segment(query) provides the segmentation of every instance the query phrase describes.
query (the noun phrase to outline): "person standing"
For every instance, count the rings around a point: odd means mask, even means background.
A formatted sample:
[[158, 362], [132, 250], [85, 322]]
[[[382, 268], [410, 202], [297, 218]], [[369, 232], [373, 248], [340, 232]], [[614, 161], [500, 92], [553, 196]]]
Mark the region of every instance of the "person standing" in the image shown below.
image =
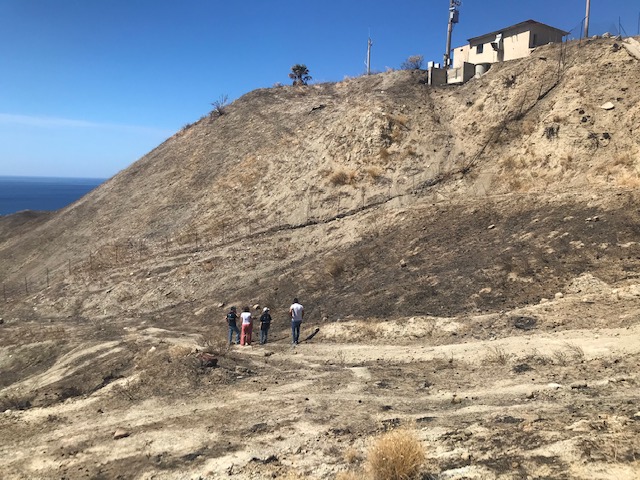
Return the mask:
[[260, 318], [260, 344], [263, 345], [267, 343], [268, 332], [270, 327], [271, 321], [271, 317], [269, 308], [264, 307], [263, 312]]
[[236, 340], [235, 344], [239, 344], [240, 340], [240, 331], [237, 325], [237, 321], [238, 317], [236, 313], [236, 307], [232, 306], [226, 316], [226, 319], [229, 327], [228, 340], [230, 346], [232, 342], [233, 333], [235, 332], [236, 336]]
[[245, 306], [241, 315], [242, 322], [241, 331], [240, 345], [251, 345], [251, 341], [253, 321], [250, 311], [250, 307]]
[[289, 312], [291, 318], [292, 336], [292, 344], [297, 345], [299, 341], [300, 327], [303, 320], [304, 314], [304, 308], [299, 302], [298, 298], [294, 298], [293, 303], [290, 307]]

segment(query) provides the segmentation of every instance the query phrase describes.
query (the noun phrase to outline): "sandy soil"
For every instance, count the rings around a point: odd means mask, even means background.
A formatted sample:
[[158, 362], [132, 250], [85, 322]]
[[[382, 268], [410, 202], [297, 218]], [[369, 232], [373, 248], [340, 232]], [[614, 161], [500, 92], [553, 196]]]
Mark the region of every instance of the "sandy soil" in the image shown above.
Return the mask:
[[[384, 431], [402, 426], [415, 430], [423, 442], [428, 459], [422, 471], [442, 479], [541, 478], [631, 479], [640, 476], [640, 415], [637, 395], [640, 360], [640, 302], [628, 293], [640, 291], [638, 283], [614, 289], [600, 282], [600, 291], [567, 295], [514, 311], [468, 317], [412, 317], [383, 321], [368, 319], [305, 324], [302, 335], [321, 329], [314, 338], [292, 348], [286, 328], [274, 327], [271, 343], [221, 351], [217, 368], [200, 368], [189, 362], [209, 336], [206, 325], [190, 324], [180, 330], [128, 325], [120, 340], [90, 341], [68, 328], [71, 337], [53, 364], [11, 386], [14, 395], [32, 396], [33, 406], [24, 410], [8, 408], [0, 417], [3, 434], [0, 446], [3, 478], [334, 478], [339, 472], [360, 469], [373, 438]], [[83, 394], [47, 402], [47, 391], [67, 380], [86, 377], [88, 370], [107, 380]], [[562, 319], [589, 303], [589, 329], [563, 325]], [[108, 358], [134, 356], [136, 367], [115, 372]], [[610, 314], [619, 318], [616, 328], [608, 326]], [[115, 439], [114, 434], [121, 429], [126, 437]]]

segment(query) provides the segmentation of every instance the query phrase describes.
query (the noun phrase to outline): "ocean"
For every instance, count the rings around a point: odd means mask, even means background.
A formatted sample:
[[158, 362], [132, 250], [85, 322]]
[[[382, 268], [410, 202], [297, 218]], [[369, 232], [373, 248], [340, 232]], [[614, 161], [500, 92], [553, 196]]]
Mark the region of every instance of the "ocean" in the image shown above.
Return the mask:
[[0, 215], [6, 215], [24, 210], [58, 210], [70, 204], [92, 190], [105, 181], [105, 179], [85, 178], [26, 177], [14, 176], [0, 176]]

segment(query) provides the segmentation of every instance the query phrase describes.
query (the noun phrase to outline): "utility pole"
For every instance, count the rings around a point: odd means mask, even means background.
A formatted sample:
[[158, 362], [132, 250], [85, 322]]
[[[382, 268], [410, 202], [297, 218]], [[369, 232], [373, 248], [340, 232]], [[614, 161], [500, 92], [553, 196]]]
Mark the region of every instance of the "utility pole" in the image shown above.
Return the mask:
[[586, 0], [586, 13], [585, 18], [584, 33], [584, 37], [587, 38], [588, 36], [589, 25], [590, 9], [590, 0]]
[[450, 0], [449, 13], [449, 17], [447, 35], [446, 49], [443, 62], [444, 63], [443, 67], [447, 69], [450, 65], [451, 39], [453, 29], [453, 25], [459, 21], [459, 13], [458, 8], [461, 4], [461, 0]]
[[371, 48], [373, 44], [369, 34], [368, 43], [367, 53], [366, 68], [366, 74], [370, 76], [370, 71]]

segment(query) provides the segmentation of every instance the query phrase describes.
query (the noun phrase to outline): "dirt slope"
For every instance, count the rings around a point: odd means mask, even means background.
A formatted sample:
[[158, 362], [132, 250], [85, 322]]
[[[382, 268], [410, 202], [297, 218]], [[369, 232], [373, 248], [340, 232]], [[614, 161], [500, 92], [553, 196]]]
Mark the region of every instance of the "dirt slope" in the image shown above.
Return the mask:
[[[331, 478], [342, 472], [360, 470], [373, 435], [402, 425], [415, 429], [428, 454], [423, 473], [441, 478], [638, 478], [638, 315], [640, 311], [638, 186], [640, 182], [640, 63], [616, 39], [602, 39], [538, 48], [530, 58], [494, 66], [488, 74], [459, 87], [430, 88], [422, 72], [401, 71], [306, 87], [281, 87], [253, 91], [227, 107], [223, 116], [208, 115], [183, 130], [78, 202], [54, 214], [0, 216], [0, 371], [0, 423], [3, 478]], [[226, 349], [222, 305], [270, 305], [275, 321], [270, 346]], [[286, 311], [294, 295], [306, 306], [305, 335], [319, 328], [314, 340], [289, 348]], [[200, 368], [195, 350], [215, 352], [218, 368]], [[115, 440], [112, 434], [121, 427], [129, 436]]]

